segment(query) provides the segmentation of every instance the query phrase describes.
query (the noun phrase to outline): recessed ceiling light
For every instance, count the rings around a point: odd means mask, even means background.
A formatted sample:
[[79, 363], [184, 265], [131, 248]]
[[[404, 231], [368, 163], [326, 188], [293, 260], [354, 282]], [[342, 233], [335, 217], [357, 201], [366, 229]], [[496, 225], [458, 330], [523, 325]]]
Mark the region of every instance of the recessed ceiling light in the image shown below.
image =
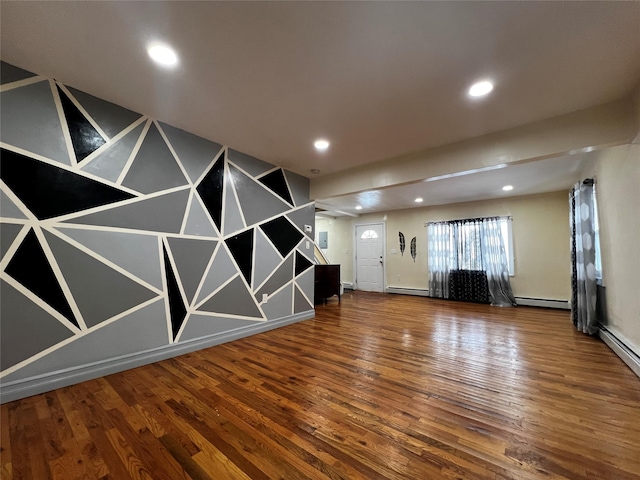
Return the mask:
[[417, 203], [421, 203], [423, 202], [423, 198], [419, 197], [415, 199], [416, 204]]
[[310, 173], [315, 174], [319, 174], [320, 172], [320, 170], [318, 169], [313, 168], [315, 169], [310, 169]]
[[472, 85], [469, 89], [468, 94], [473, 97], [479, 97], [489, 94], [493, 89], [493, 84], [488, 81], [481, 81]]
[[359, 205], [354, 208], [357, 210], [361, 210], [363, 207]]
[[169, 47], [165, 45], [156, 44], [148, 47], [148, 53], [151, 58], [157, 63], [164, 66], [174, 66], [178, 63], [178, 59], [177, 55], [175, 51]]
[[314, 146], [318, 151], [322, 151], [326, 150], [329, 146], [330, 145], [328, 141], [323, 139], [319, 139], [314, 142]]
[[507, 191], [509, 191], [513, 190], [514, 187], [511, 185], [507, 185], [503, 187], [502, 190]]

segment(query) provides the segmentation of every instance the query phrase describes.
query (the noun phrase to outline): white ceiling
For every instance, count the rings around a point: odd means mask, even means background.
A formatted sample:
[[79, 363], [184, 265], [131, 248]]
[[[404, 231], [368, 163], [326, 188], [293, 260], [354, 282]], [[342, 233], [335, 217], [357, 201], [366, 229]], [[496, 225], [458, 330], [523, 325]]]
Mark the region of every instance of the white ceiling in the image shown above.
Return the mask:
[[[640, 2], [17, 2], [1, 1], [1, 57], [5, 61], [65, 83], [306, 176], [316, 167], [321, 175], [521, 125], [611, 101], [629, 94], [640, 79]], [[480, 174], [488, 189], [461, 196], [461, 182], [478, 183], [467, 178], [392, 188], [379, 203], [391, 207], [395, 197], [412, 198], [419, 192], [427, 202], [444, 203], [469, 200], [492, 194], [494, 184], [517, 183], [515, 179], [557, 174], [553, 166], [542, 163], [533, 176], [534, 163]], [[170, 71], [150, 63], [145, 46], [154, 40], [172, 44], [180, 56], [180, 66]], [[491, 78], [496, 85], [494, 93], [482, 101], [470, 101], [465, 92], [470, 84], [480, 78]], [[312, 142], [322, 136], [332, 142], [325, 154], [314, 152]], [[362, 198], [331, 198], [336, 207], [346, 208]], [[525, 190], [534, 194], [537, 188], [528, 182]]]

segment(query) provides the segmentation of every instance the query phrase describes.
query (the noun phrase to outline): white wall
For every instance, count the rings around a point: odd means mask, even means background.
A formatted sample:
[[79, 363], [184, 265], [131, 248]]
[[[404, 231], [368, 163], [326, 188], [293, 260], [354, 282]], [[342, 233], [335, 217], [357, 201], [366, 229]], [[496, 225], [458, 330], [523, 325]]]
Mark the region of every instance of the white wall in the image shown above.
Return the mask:
[[[515, 276], [511, 278], [515, 296], [561, 300], [570, 300], [570, 276], [568, 192], [555, 192], [547, 194], [524, 196], [432, 207], [425, 207], [363, 215], [355, 218], [316, 219], [316, 231], [327, 231], [329, 235], [329, 246], [327, 254], [331, 262], [341, 264], [342, 281], [353, 282], [353, 246], [354, 224], [384, 222], [386, 227], [386, 286], [419, 289], [428, 289], [426, 222], [485, 216], [509, 215], [513, 217], [513, 227], [515, 262]], [[417, 255], [415, 263], [409, 253], [408, 243], [414, 235], [417, 239]], [[406, 236], [407, 246], [404, 255], [400, 254], [398, 236], [399, 230]]]
[[640, 145], [632, 144], [612, 148], [599, 152], [598, 158], [592, 167], [582, 173], [582, 178], [593, 177], [596, 183], [602, 257], [603, 282], [606, 288], [606, 298], [608, 327], [636, 353], [640, 355], [640, 166]]

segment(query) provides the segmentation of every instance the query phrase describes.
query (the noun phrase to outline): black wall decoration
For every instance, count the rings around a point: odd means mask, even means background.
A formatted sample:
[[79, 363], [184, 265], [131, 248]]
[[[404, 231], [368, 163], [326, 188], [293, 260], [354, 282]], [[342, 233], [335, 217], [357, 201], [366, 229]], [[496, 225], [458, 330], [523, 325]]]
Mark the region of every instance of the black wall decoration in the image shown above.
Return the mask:
[[76, 173], [26, 156], [3, 148], [0, 151], [0, 177], [39, 220], [51, 218], [128, 199], [134, 198], [134, 195]]
[[79, 327], [66, 298], [49, 263], [33, 229], [30, 229], [6, 268], [5, 272], [60, 313], [77, 327]]
[[404, 234], [401, 232], [399, 232], [399, 244], [401, 255], [402, 257], [404, 252], [405, 251], [406, 243]]
[[410, 247], [411, 256], [414, 262], [416, 262], [415, 261], [417, 254], [417, 247], [416, 243], [417, 241], [416, 237], [411, 238]]
[[62, 106], [67, 122], [71, 139], [77, 162], [81, 162], [89, 155], [106, 143], [106, 141], [70, 99], [62, 90], [58, 85], [57, 90], [59, 94]]

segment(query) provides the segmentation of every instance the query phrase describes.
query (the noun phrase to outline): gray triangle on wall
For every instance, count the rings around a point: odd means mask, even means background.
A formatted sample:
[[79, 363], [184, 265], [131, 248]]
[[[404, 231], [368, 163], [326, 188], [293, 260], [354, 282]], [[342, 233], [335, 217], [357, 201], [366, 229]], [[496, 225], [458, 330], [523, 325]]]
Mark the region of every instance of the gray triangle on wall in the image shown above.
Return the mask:
[[115, 136], [127, 127], [139, 119], [142, 115], [120, 106], [73, 88], [66, 86], [69, 91], [106, 134], [111, 138]]
[[74, 367], [151, 349], [169, 344], [164, 302], [160, 298], [149, 305], [93, 331], [80, 336], [64, 346], [27, 365], [15, 373], [4, 377], [2, 381], [9, 381], [13, 379], [24, 378]]
[[219, 247], [215, 257], [203, 283], [200, 293], [196, 301], [198, 303], [208, 296], [233, 276], [239, 273], [238, 270], [232, 260], [230, 255], [225, 247], [223, 242]]
[[186, 324], [180, 337], [180, 341], [185, 341], [217, 334], [255, 325], [260, 321], [252, 320], [247, 320], [218, 316], [198, 314], [195, 313], [190, 315]]
[[0, 61], [0, 84], [4, 85], [36, 76], [36, 74], [26, 70], [20, 68], [6, 62]]
[[128, 187], [139, 192], [148, 194], [188, 184], [188, 182], [155, 124], [152, 123], [122, 183], [123, 186]]
[[253, 179], [247, 176], [231, 165], [230, 167], [231, 174], [245, 220], [248, 226], [259, 223], [267, 219], [290, 210], [291, 207], [274, 194]]
[[0, 102], [2, 106], [0, 110], [0, 122], [3, 126], [0, 130], [0, 141], [8, 144], [45, 157], [65, 165], [71, 165], [71, 158], [65, 139], [62, 126], [49, 81], [43, 81], [6, 91], [0, 93]]
[[91, 327], [149, 300], [159, 295], [150, 290], [54, 235], [44, 229], [44, 234], [67, 284], [87, 326]]
[[26, 219], [27, 217], [22, 211], [4, 192], [5, 191], [0, 190], [0, 217], [7, 218]]
[[187, 173], [192, 182], [196, 182], [205, 170], [217, 156], [222, 148], [222, 145], [205, 139], [164, 123], [159, 122], [162, 129]]
[[276, 166], [232, 149], [228, 149], [228, 159], [252, 176], [258, 176], [274, 168]]
[[2, 299], [0, 303], [0, 316], [2, 320], [0, 324], [0, 364], [4, 370], [23, 361], [72, 336], [74, 334], [54, 317], [34, 303], [11, 285], [3, 280], [0, 280], [1, 285]]
[[159, 289], [163, 289], [162, 275], [158, 240], [156, 236], [124, 232], [67, 228], [58, 228], [58, 230], [87, 248]]
[[[308, 238], [313, 239], [314, 237], [315, 215], [315, 205], [312, 203], [306, 206], [290, 212], [286, 214], [286, 217], [304, 233]], [[311, 231], [307, 231], [305, 227], [307, 225], [311, 227]]]
[[0, 260], [3, 259], [7, 251], [23, 228], [25, 226], [22, 224], [2, 223], [0, 226]]
[[261, 301], [263, 294], [270, 295], [281, 287], [293, 278], [294, 255], [291, 253], [273, 273], [265, 283], [256, 291], [255, 295], [256, 301]]
[[289, 186], [290, 191], [296, 206], [304, 205], [310, 201], [309, 196], [310, 182], [309, 178], [307, 178], [289, 171], [285, 170], [285, 177]]
[[180, 233], [183, 218], [190, 192], [190, 188], [179, 191], [148, 198], [137, 199], [133, 202], [67, 220], [63, 223], [83, 224], [168, 233]]
[[176, 237], [168, 237], [167, 239], [176, 267], [179, 276], [189, 304], [191, 303], [217, 244], [217, 241], [211, 240], [204, 240]]
[[313, 309], [313, 307], [306, 299], [296, 285], [294, 296], [294, 314], [307, 311]]
[[234, 192], [234, 188], [232, 182], [226, 174], [225, 176], [225, 185], [224, 189], [225, 201], [225, 206], [223, 214], [223, 227], [224, 235], [227, 236], [233, 233], [244, 229], [245, 225], [243, 221], [243, 217], [242, 212], [237, 202]]
[[83, 167], [81, 167], [81, 170], [112, 182], [116, 182], [125, 166], [141, 134], [144, 127], [144, 122], [143, 122], [114, 144], [110, 146]]
[[238, 276], [226, 285], [210, 299], [200, 306], [198, 310], [221, 314], [226, 314], [262, 318], [262, 314], [245, 284], [242, 280], [241, 276]]
[[262, 303], [261, 307], [268, 320], [273, 320], [283, 318], [292, 315], [293, 283], [290, 283], [283, 288], [268, 299], [267, 303]]
[[253, 285], [256, 286], [261, 285], [273, 272], [282, 260], [281, 256], [268, 240], [264, 234], [259, 228], [256, 231], [255, 257], [254, 266], [254, 278]]
[[184, 234], [189, 235], [194, 235], [206, 237], [218, 237], [218, 232], [208, 214], [201, 201], [196, 191], [192, 195], [192, 199], [185, 226]]
[[315, 273], [314, 269], [309, 269], [296, 278], [295, 282], [298, 288], [310, 299], [314, 299], [315, 277]]

